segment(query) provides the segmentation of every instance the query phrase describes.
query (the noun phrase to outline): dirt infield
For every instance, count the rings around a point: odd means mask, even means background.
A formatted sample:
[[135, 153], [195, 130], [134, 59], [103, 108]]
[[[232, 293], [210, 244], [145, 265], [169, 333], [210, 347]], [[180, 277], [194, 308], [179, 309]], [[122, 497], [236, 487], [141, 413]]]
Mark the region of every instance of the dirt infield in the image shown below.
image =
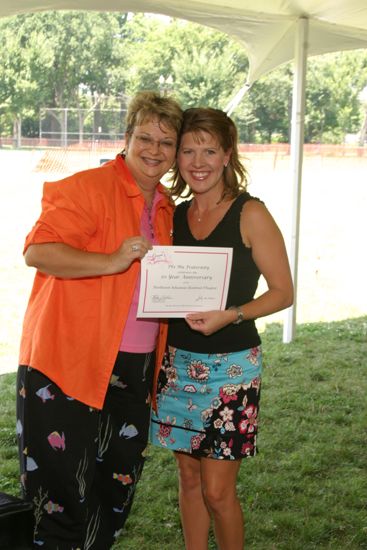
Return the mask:
[[[367, 269], [365, 265], [367, 225], [367, 157], [353, 158], [348, 157], [336, 158], [317, 156], [305, 156], [302, 189], [297, 312], [297, 322], [329, 321], [365, 315], [367, 310], [367, 293], [365, 289], [367, 277]], [[0, 149], [1, 174], [0, 191], [1, 214], [0, 219], [1, 240], [0, 303], [0, 373], [13, 371], [16, 367], [21, 323], [35, 271], [24, 266], [22, 251], [25, 236], [38, 216], [43, 182], [55, 180], [75, 171], [99, 165], [101, 159], [107, 156], [98, 151], [66, 152], [61, 150], [53, 153], [40, 150], [17, 151]], [[289, 239], [292, 199], [289, 157], [282, 153], [246, 153], [246, 162], [251, 178], [249, 192], [263, 199], [278, 223], [287, 243]], [[285, 316], [281, 313], [259, 321], [260, 328], [265, 327], [265, 322], [282, 321]], [[114, 157], [113, 151], [107, 158]]]

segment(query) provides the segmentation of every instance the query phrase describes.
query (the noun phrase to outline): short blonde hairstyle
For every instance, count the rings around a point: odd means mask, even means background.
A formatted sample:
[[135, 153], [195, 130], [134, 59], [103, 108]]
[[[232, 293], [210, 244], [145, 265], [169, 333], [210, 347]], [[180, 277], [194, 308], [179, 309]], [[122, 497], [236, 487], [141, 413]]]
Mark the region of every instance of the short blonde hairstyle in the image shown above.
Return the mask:
[[126, 133], [131, 134], [136, 126], [140, 125], [148, 121], [156, 120], [175, 131], [178, 137], [180, 133], [183, 116], [183, 112], [177, 101], [170, 97], [162, 96], [155, 92], [151, 91], [143, 91], [136, 94], [129, 103], [125, 121], [126, 123]]

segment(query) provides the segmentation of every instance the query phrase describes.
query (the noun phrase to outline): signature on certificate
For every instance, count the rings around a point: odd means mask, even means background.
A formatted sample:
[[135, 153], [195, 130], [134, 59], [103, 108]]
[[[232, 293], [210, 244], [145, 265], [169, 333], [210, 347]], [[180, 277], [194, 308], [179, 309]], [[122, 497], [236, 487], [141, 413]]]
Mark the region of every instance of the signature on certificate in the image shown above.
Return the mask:
[[196, 303], [208, 301], [212, 301], [216, 298], [213, 296], [206, 296], [200, 295], [196, 297], [195, 300]]
[[151, 297], [153, 303], [164, 303], [172, 298], [168, 295], [152, 295], [152, 299]]
[[171, 259], [169, 254], [168, 254], [164, 251], [156, 251], [152, 250], [154, 251], [149, 252], [146, 258], [147, 265], [148, 264], [167, 263], [171, 263]]

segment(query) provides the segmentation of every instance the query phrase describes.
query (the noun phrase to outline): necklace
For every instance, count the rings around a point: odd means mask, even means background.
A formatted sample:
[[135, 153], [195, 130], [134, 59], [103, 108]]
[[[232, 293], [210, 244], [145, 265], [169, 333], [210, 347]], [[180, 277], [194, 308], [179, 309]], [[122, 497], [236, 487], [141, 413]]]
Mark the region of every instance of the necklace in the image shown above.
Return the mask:
[[[203, 211], [200, 213], [197, 205], [195, 201], [192, 203], [195, 208], [195, 210], [193, 210], [193, 213], [196, 218], [196, 221], [200, 223], [204, 218], [205, 213], [207, 215], [211, 213], [212, 211], [216, 210], [219, 205], [220, 207], [222, 203], [221, 199], [220, 201], [213, 206], [214, 207], [209, 208], [205, 211]], [[196, 213], [195, 211], [196, 209]]]

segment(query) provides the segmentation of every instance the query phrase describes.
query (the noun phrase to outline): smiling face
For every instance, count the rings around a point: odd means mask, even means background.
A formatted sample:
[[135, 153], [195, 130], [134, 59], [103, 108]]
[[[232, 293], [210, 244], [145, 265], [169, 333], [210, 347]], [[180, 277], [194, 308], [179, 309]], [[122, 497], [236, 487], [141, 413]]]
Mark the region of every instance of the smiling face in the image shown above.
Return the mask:
[[215, 137], [211, 134], [207, 132], [202, 131], [199, 133], [187, 132], [182, 136], [177, 159], [179, 170], [181, 175], [194, 194], [198, 195], [211, 194], [222, 194], [224, 184], [223, 181], [223, 173], [224, 167], [230, 160], [231, 150], [225, 152]]
[[144, 191], [153, 191], [163, 175], [167, 173], [174, 163], [176, 154], [177, 135], [175, 130], [155, 119], [134, 127], [133, 131], [125, 136], [126, 163], [138, 185]]

